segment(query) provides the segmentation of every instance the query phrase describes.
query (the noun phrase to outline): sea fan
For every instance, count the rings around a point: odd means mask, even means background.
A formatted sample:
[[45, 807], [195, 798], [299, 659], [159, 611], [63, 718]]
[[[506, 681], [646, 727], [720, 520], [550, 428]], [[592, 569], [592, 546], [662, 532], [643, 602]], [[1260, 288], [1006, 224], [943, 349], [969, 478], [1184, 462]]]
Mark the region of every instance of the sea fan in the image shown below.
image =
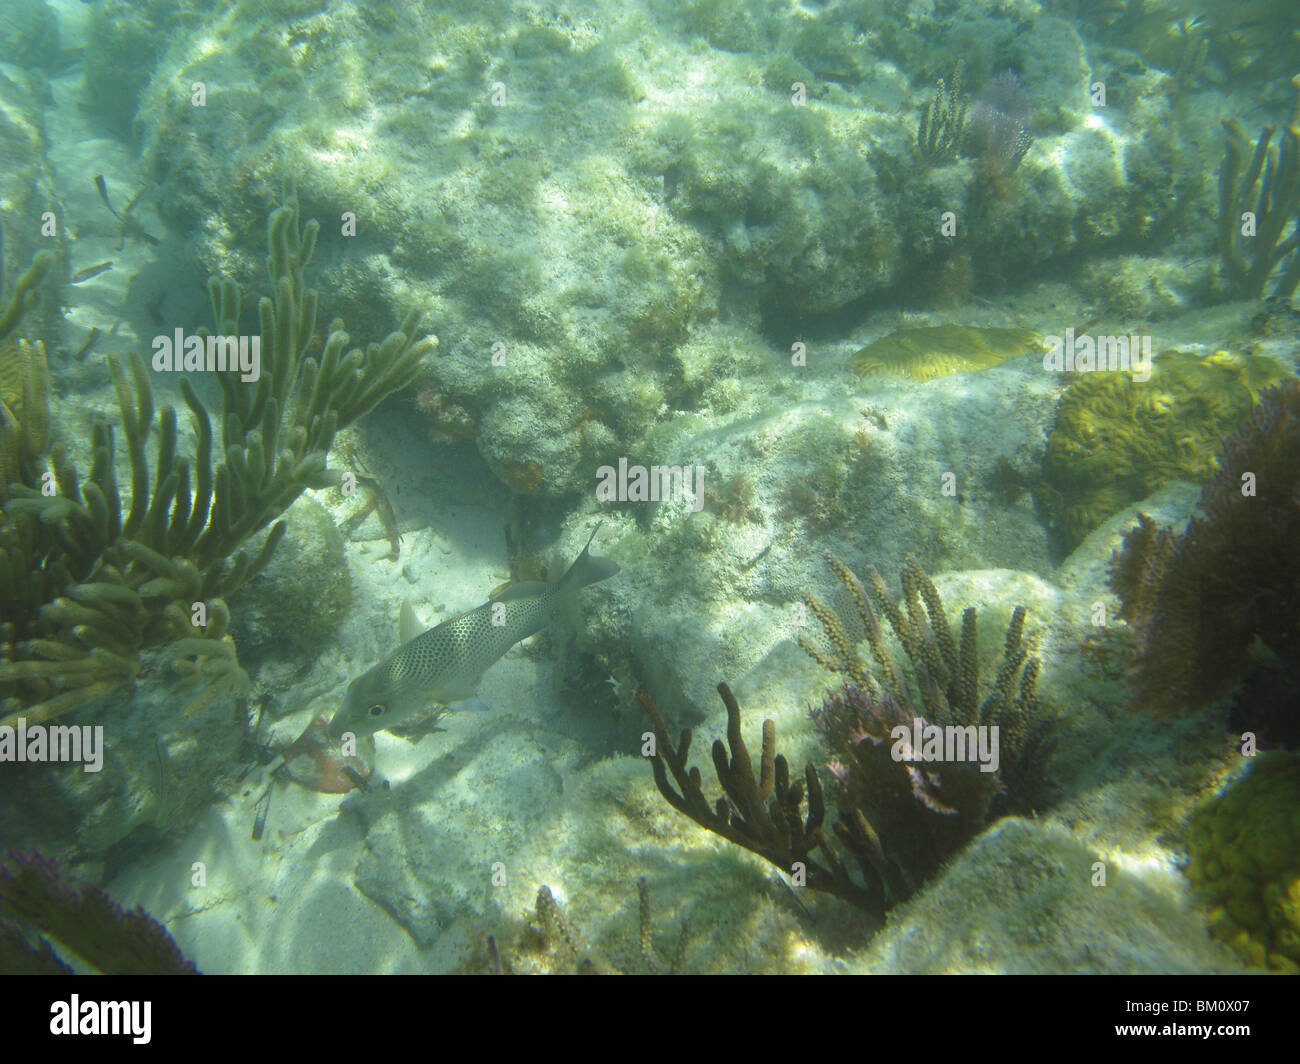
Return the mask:
[[1015, 73], [1005, 70], [987, 84], [970, 110], [968, 141], [969, 150], [978, 158], [991, 175], [998, 176], [1011, 173], [1019, 164], [1033, 142], [1030, 126], [1030, 109], [1028, 96]]

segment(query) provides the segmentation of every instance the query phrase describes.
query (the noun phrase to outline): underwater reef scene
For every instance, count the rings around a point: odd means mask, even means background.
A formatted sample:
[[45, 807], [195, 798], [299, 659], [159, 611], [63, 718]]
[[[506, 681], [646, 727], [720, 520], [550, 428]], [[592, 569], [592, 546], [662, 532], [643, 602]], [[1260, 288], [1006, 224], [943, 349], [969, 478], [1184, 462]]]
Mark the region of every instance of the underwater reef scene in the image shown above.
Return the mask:
[[411, 2], [376, 0], [6, 0], [0, 6], [0, 972], [205, 973], [1300, 974], [1300, 14], [1291, 0], [970, 0]]

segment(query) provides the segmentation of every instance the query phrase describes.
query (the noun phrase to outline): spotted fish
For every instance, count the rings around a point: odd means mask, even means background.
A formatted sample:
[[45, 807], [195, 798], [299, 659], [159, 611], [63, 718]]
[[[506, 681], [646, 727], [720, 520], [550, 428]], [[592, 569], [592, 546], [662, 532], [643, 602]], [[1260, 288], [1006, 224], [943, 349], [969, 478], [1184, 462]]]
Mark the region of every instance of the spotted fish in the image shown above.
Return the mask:
[[329, 725], [329, 734], [337, 739], [348, 732], [361, 736], [401, 726], [427, 714], [433, 708], [473, 698], [483, 673], [519, 641], [537, 632], [584, 587], [614, 575], [620, 569], [614, 561], [589, 555], [590, 541], [564, 575], [556, 583], [523, 582], [512, 585], [482, 605], [411, 638], [406, 634], [411, 615], [404, 618], [401, 648], [350, 683], [343, 704]]

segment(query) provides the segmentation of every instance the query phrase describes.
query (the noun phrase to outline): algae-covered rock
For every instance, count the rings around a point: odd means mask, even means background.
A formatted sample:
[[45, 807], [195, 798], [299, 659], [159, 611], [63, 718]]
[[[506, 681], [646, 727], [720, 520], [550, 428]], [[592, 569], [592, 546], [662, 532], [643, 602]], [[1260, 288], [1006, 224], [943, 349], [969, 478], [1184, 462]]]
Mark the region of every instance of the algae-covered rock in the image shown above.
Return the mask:
[[1111, 515], [1178, 479], [1203, 483], [1214, 470], [1214, 458], [1224, 438], [1251, 409], [1260, 391], [1288, 376], [1280, 364], [1268, 357], [1220, 351], [1207, 357], [1171, 350], [1152, 360], [1150, 380], [1140, 382], [1121, 372], [1094, 372], [1079, 377], [1065, 392], [1045, 451], [1042, 477], [1034, 492], [1064, 550], [1070, 551]]
[[1211, 932], [1253, 965], [1295, 974], [1300, 972], [1300, 753], [1270, 752], [1260, 754], [1248, 773], [1222, 794], [1206, 802], [1193, 815], [1187, 827], [1188, 862], [1184, 871], [1208, 906]]
[[[893, 914], [890, 923], [872, 943], [866, 956], [870, 971], [915, 974], [968, 973], [1003, 974], [1091, 973], [1096, 974], [1198, 974], [1235, 971], [1232, 955], [1216, 945], [1197, 925], [1196, 914], [1143, 876], [1130, 874], [1057, 825], [1018, 818], [1005, 818], [978, 838], [955, 858], [941, 879]], [[1105, 868], [1105, 883], [1097, 881], [1098, 864]]]
[[12, 63], [22, 67], [51, 68], [58, 57], [60, 44], [58, 21], [51, 7], [43, 0], [7, 0], [0, 8], [0, 62]]
[[[61, 318], [50, 278], [59, 276], [58, 263], [49, 261], [51, 256], [61, 256], [65, 239], [62, 226], [56, 235], [46, 235], [40, 224], [46, 212], [60, 209], [52, 190], [53, 178], [48, 160], [49, 144], [45, 115], [47, 87], [42, 73], [5, 65], [6, 57], [0, 52], [0, 183], [0, 337], [38, 339], [51, 337]], [[31, 288], [24, 288], [24, 275], [34, 268]], [[35, 286], [44, 277], [40, 292]]]
[[[191, 239], [196, 258], [246, 281], [263, 269], [251, 221], [282, 174], [294, 173], [307, 211], [356, 216], [355, 239], [326, 224], [316, 254], [332, 308], [361, 332], [388, 328], [394, 306], [421, 303], [448, 341], [430, 370], [430, 385], [461, 408], [492, 471], [520, 492], [553, 496], [590, 491], [592, 469], [607, 457], [638, 452], [651, 428], [673, 410], [698, 410], [717, 383], [732, 377], [764, 390], [763, 363], [736, 364], [725, 324], [786, 347], [827, 315], [853, 315], [864, 301], [993, 288], [1168, 221], [1183, 183], [1170, 122], [1112, 107], [1099, 129], [1084, 90], [1092, 64], [1078, 32], [1062, 18], [1037, 17], [1030, 49], [1018, 18], [990, 0], [955, 47], [975, 59], [971, 90], [1009, 61], [1016, 63], [1035, 114], [1035, 147], [997, 192], [973, 198], [980, 177], [971, 159], [929, 169], [916, 160], [917, 113], [931, 92], [950, 25], [937, 15], [880, 12], [867, 33], [837, 7], [756, 12], [733, 2], [657, 3], [653, 27], [640, 8], [619, 10], [594, 38], [582, 18], [551, 20], [526, 4], [388, 5], [344, 0], [306, 13], [299, 4], [240, 5], [239, 17], [196, 15], [194, 32], [175, 35], [142, 98], [136, 126], [165, 211]], [[209, 107], [191, 106], [189, 85], [205, 82]], [[957, 243], [940, 228], [948, 210], [959, 216]]]
[[121, 130], [130, 130], [141, 90], [148, 83], [165, 43], [164, 32], [157, 19], [166, 9], [156, 2], [142, 4], [136, 0], [103, 0], [92, 12], [84, 61], [86, 94], [90, 104]]
[[284, 652], [293, 656], [317, 654], [325, 642], [332, 638], [352, 601], [352, 589], [342, 536], [325, 507], [308, 496], [301, 496], [288, 511], [288, 530], [267, 567], [241, 589], [234, 614], [232, 632], [243, 659], [252, 660], [271, 652]]
[[119, 856], [134, 847], [156, 844], [162, 836], [187, 829], [199, 814], [233, 783], [243, 764], [242, 746], [248, 733], [232, 713], [231, 699], [215, 698], [186, 713], [181, 710], [194, 699], [195, 691], [178, 687], [174, 673], [159, 659], [130, 697], [114, 692], [62, 719], [61, 724], [102, 726], [102, 765], [90, 772], [77, 762], [10, 764], [0, 776], [0, 845], [27, 850], [37, 849], [87, 878], [98, 881]]

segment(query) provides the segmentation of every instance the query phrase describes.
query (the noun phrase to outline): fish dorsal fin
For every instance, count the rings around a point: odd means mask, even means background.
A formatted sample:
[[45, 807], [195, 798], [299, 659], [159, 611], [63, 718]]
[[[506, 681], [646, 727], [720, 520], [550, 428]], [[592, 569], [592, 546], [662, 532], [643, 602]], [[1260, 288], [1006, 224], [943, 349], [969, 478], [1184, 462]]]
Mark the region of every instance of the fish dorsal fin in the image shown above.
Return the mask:
[[407, 600], [402, 603], [399, 616], [399, 644], [404, 645], [422, 633], [423, 627], [419, 621], [411, 602]]
[[546, 592], [552, 586], [542, 581], [521, 581], [507, 586], [498, 594], [491, 597], [490, 602], [505, 602], [540, 595]]

